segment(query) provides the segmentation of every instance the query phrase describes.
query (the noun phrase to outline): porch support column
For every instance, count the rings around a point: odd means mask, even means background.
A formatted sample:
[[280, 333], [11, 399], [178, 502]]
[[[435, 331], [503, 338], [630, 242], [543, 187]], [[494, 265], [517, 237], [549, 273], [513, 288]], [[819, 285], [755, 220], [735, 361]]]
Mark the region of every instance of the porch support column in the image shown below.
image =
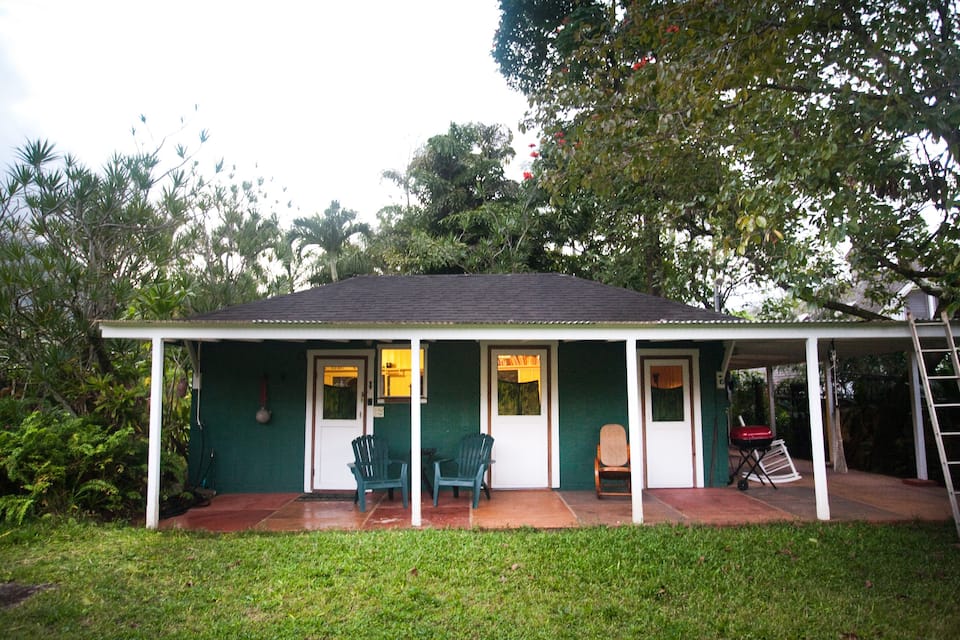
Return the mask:
[[775, 438], [777, 435], [775, 397], [775, 391], [774, 370], [772, 366], [766, 366], [766, 375], [768, 402], [768, 424]]
[[911, 350], [909, 354], [911, 411], [912, 416], [917, 479], [928, 480], [923, 414], [923, 401], [919, 373], [920, 364], [915, 353]]
[[628, 428], [631, 451], [630, 457], [632, 522], [636, 524], [643, 524], [642, 490], [643, 482], [643, 466], [644, 454], [640, 420], [641, 416], [640, 411], [637, 341], [634, 337], [626, 341], [626, 375], [628, 408]]
[[807, 338], [805, 342], [806, 352], [806, 371], [809, 412], [812, 457], [817, 517], [821, 520], [830, 520], [830, 512], [827, 487], [824, 442], [823, 417], [821, 404], [820, 385], [820, 372], [818, 356], [818, 342], [816, 338]]
[[148, 455], [147, 497], [146, 510], [146, 526], [149, 530], [158, 528], [159, 518], [160, 471], [162, 400], [164, 361], [164, 347], [162, 338], [153, 337], [152, 344], [151, 386], [149, 424]]
[[836, 440], [838, 436], [837, 431], [839, 427], [836, 420], [837, 412], [834, 400], [834, 377], [833, 362], [828, 362], [824, 371], [824, 396], [826, 404], [826, 419], [825, 424], [827, 431], [827, 435], [829, 450], [829, 458], [835, 471], [841, 471], [838, 462]]
[[421, 498], [422, 492], [422, 485], [421, 481], [422, 473], [421, 440], [421, 381], [419, 373], [421, 365], [420, 360], [420, 338], [411, 338], [411, 389], [410, 393], [411, 417], [411, 459], [410, 463], [411, 507], [411, 525], [419, 528], [422, 524]]

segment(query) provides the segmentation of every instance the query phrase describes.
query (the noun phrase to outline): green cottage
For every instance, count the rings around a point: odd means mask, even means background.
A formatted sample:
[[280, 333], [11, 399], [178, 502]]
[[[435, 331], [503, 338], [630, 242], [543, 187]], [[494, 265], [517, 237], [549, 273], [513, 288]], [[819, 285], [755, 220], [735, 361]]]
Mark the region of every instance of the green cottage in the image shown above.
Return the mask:
[[[909, 348], [909, 331], [899, 324], [892, 333], [859, 323], [756, 323], [624, 289], [559, 274], [478, 275], [364, 276], [173, 322], [102, 322], [104, 337], [150, 339], [153, 345], [153, 406], [161, 406], [163, 342], [180, 340], [190, 347], [195, 366], [189, 475], [221, 493], [310, 492], [353, 489], [351, 440], [369, 432], [386, 439], [392, 455], [410, 460], [412, 525], [420, 526], [421, 476], [433, 452], [451, 455], [464, 435], [483, 432], [494, 437], [493, 461], [486, 483], [492, 488], [592, 489], [599, 430], [606, 423], [625, 425], [631, 448], [633, 521], [642, 522], [642, 489], [663, 487], [694, 488], [728, 484], [728, 400], [724, 382], [728, 369], [803, 361], [811, 373], [811, 441], [823, 442], [818, 369], [828, 337], [833, 347], [852, 353]], [[160, 411], [151, 414], [151, 453], [146, 526], [158, 525]], [[829, 519], [823, 449], [814, 447], [818, 518]]]

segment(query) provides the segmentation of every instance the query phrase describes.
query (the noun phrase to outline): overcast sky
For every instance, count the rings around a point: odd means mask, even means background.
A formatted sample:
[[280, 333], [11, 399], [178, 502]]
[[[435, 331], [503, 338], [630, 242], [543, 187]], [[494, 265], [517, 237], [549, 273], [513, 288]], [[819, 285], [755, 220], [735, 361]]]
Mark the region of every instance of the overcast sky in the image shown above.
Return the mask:
[[[501, 123], [515, 131], [527, 105], [521, 95], [508, 89], [490, 55], [499, 9], [497, 0], [246, 1], [167, 0], [139, 1], [0, 0], [0, 164], [4, 169], [13, 162], [15, 149], [28, 139], [45, 138], [97, 168], [116, 151], [135, 151], [131, 127], [138, 126], [140, 141], [158, 140], [177, 131], [182, 116], [188, 127], [176, 140], [196, 146], [196, 133], [206, 128], [211, 136], [200, 158], [204, 172], [212, 175], [214, 163], [222, 157], [244, 178], [262, 177], [286, 188], [298, 211], [280, 212], [287, 224], [293, 216], [322, 212], [333, 198], [372, 221], [378, 208], [401, 198], [379, 175], [386, 169], [402, 169], [419, 146], [454, 122]], [[519, 156], [510, 172], [519, 177], [530, 138], [514, 137]], [[141, 113], [147, 118], [148, 129], [139, 122]]]

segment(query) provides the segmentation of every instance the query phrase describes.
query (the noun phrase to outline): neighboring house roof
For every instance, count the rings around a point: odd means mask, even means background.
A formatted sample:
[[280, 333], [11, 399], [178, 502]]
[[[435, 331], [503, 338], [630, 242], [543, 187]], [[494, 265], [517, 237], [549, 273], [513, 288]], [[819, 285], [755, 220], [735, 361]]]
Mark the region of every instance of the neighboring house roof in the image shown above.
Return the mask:
[[517, 274], [380, 276], [361, 276], [299, 292], [234, 306], [186, 318], [188, 322], [298, 323], [451, 324], [556, 324], [642, 322], [687, 322], [736, 321], [734, 317], [637, 292], [565, 275], [541, 273]]
[[[842, 302], [848, 305], [895, 320], [905, 320], [909, 311], [917, 320], [935, 319], [939, 301], [937, 297], [926, 293], [915, 282], [902, 280], [877, 284], [855, 272], [853, 284]], [[867, 292], [872, 289], [876, 292], [881, 292], [884, 297], [882, 301], [873, 300]], [[914, 265], [918, 270], [921, 265]]]

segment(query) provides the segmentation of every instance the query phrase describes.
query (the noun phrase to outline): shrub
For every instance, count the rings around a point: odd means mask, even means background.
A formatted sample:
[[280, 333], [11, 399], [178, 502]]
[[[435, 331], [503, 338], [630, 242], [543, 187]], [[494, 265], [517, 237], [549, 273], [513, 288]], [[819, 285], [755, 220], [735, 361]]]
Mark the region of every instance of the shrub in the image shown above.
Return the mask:
[[20, 424], [27, 416], [30, 412], [26, 401], [18, 399], [12, 396], [2, 396], [0, 399], [0, 430], [11, 428], [12, 425]]
[[87, 418], [71, 416], [62, 412], [33, 412], [19, 426], [0, 430], [0, 473], [6, 494], [0, 497], [0, 519], [19, 523], [29, 516], [43, 513], [69, 515], [118, 516], [142, 498], [146, 442], [135, 437], [131, 426], [112, 430]]

